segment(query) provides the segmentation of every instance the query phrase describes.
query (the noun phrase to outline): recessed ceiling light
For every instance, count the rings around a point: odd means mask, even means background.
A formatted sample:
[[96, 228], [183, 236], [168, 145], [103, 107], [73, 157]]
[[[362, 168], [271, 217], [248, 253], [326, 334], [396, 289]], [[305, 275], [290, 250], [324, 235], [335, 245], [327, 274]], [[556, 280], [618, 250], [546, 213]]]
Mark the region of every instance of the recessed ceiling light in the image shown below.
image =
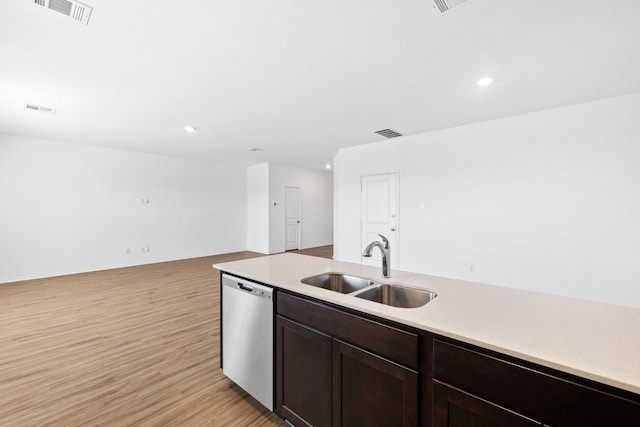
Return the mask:
[[477, 82], [477, 85], [482, 87], [491, 85], [492, 84], [494, 80], [493, 77], [489, 76], [485, 76], [487, 77], [480, 78]]
[[252, 148], [247, 151], [254, 152], [262, 152], [263, 150], [259, 148]]
[[327, 169], [331, 169], [332, 167], [332, 165], [328, 163], [325, 165], [326, 170]]
[[192, 133], [196, 131], [197, 130], [196, 127], [192, 126], [184, 126], [184, 131], [188, 133]]

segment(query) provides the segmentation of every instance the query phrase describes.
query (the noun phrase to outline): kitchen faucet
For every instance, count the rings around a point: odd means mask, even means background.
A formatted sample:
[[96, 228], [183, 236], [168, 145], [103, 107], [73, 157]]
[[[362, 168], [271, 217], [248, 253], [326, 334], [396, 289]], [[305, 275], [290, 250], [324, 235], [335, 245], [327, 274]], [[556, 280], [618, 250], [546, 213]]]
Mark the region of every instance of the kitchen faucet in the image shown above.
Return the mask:
[[380, 234], [379, 235], [385, 244], [378, 241], [371, 242], [365, 249], [362, 255], [364, 257], [371, 257], [371, 252], [373, 247], [377, 247], [381, 250], [382, 256], [382, 274], [384, 278], [390, 278], [389, 272], [388, 265], [390, 258], [390, 249], [389, 242], [387, 238]]

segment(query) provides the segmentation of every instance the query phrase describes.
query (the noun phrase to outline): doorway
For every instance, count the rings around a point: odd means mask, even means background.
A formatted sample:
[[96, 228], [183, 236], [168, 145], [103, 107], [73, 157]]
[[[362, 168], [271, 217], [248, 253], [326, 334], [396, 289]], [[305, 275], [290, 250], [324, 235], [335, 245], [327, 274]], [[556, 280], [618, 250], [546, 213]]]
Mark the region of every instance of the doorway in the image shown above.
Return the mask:
[[[381, 174], [361, 176], [361, 254], [371, 241], [382, 241], [378, 234], [383, 235], [388, 239], [391, 251], [390, 268], [399, 269], [398, 255], [399, 251], [397, 238], [398, 226], [397, 172]], [[370, 258], [361, 257], [361, 264], [381, 266], [381, 252], [375, 249]]]
[[296, 250], [300, 248], [300, 197], [300, 188], [296, 187], [285, 187], [285, 251]]

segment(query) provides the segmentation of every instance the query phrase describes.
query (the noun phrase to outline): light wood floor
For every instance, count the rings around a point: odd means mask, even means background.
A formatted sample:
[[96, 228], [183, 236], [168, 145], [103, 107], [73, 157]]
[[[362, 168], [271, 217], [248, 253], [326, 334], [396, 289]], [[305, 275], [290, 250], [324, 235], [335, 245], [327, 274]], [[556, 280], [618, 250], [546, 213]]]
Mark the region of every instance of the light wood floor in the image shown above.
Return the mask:
[[329, 258], [329, 259], [333, 258], [333, 245], [327, 245], [329, 246], [324, 246], [312, 248], [293, 251], [289, 252], [297, 253], [319, 257]]
[[[0, 284], [0, 426], [66, 426], [284, 426], [284, 422], [272, 414], [225, 377], [219, 367], [219, 274], [210, 267], [215, 263], [258, 256], [255, 252], [238, 253], [37, 280]], [[314, 255], [332, 257], [332, 246], [299, 252]]]

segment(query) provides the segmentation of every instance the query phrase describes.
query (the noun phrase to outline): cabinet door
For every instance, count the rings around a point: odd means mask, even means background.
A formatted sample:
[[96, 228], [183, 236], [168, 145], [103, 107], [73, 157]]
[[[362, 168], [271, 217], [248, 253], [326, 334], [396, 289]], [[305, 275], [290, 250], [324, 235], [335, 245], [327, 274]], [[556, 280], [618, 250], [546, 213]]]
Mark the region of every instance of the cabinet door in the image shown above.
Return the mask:
[[358, 427], [395, 427], [417, 427], [418, 381], [417, 372], [361, 349], [338, 340], [333, 341], [333, 427]]
[[312, 425], [316, 427], [331, 426], [331, 358], [332, 338], [320, 332], [277, 315], [276, 320], [276, 413], [296, 426]]
[[540, 426], [543, 425], [521, 415], [462, 391], [436, 382], [434, 386], [433, 427], [523, 427]]

